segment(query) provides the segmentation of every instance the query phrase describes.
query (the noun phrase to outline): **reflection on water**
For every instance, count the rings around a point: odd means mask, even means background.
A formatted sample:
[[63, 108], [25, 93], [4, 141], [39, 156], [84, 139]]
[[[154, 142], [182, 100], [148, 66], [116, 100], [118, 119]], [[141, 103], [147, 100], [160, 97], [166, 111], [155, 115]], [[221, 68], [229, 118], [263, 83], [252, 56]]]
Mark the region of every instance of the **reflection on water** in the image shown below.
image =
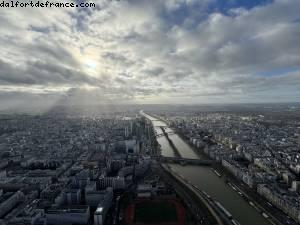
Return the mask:
[[[176, 134], [170, 134], [169, 136], [171, 140], [175, 143], [176, 141], [176, 146], [178, 149], [182, 157], [196, 159], [200, 157]], [[167, 140], [164, 136], [157, 138], [158, 143], [161, 145], [162, 155], [169, 157], [173, 157], [174, 156], [174, 152], [172, 148]], [[163, 126], [164, 127], [168, 125], [164, 122], [156, 119], [156, 118], [150, 116], [146, 116], [152, 121], [154, 127], [155, 127], [156, 134], [162, 134], [161, 126]], [[168, 132], [173, 132], [172, 128], [166, 127], [165, 130], [168, 134]]]
[[[233, 216], [241, 225], [270, 225], [270, 223], [245, 200], [235, 191], [228, 185], [225, 182], [224, 178], [220, 178], [212, 171], [210, 167], [197, 166], [193, 166], [169, 165], [176, 171], [201, 189], [207, 192], [214, 199], [220, 202]], [[168, 136], [171, 138], [174, 144], [178, 149], [182, 156], [186, 158], [199, 158], [188, 144], [185, 143], [177, 134]], [[161, 146], [162, 155], [167, 156], [174, 156], [174, 152], [167, 140], [164, 136], [162, 136], [157, 138], [157, 140]], [[157, 133], [157, 134], [161, 134], [162, 132], [159, 126], [168, 126], [163, 121], [159, 121], [151, 116], [146, 116], [151, 119]], [[173, 129], [167, 128], [167, 133]]]
[[240, 224], [245, 225], [270, 225], [270, 223], [259, 213], [244, 199], [235, 191], [228, 185], [225, 182], [224, 178], [219, 177], [212, 171], [210, 167], [188, 166], [170, 165], [173, 169], [196, 185], [201, 189], [208, 193], [212, 198], [222, 203], [222, 204], [233, 216]]
[[176, 135], [171, 135], [169, 136], [170, 138], [173, 142], [179, 151], [182, 157], [185, 158], [199, 159], [199, 157], [192, 149], [189, 145], [182, 140], [179, 136], [175, 134]]

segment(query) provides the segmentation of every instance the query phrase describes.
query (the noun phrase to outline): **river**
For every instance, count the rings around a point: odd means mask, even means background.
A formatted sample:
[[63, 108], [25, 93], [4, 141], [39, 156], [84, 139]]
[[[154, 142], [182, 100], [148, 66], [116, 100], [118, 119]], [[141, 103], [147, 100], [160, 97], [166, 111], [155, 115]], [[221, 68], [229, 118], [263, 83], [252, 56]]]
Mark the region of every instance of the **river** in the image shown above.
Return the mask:
[[[191, 182], [196, 185], [201, 189], [208, 193], [213, 199], [220, 202], [233, 216], [241, 225], [269, 225], [272, 223], [269, 222], [244, 199], [226, 183], [223, 177], [219, 177], [212, 171], [210, 167], [204, 166], [188, 166], [190, 165], [183, 166], [175, 164], [169, 164], [177, 173], [182, 175]], [[173, 134], [168, 136], [170, 137], [182, 156], [182, 157], [187, 158], [199, 158], [198, 154], [196, 154], [190, 146], [186, 143], [177, 134]], [[156, 139], [161, 146], [162, 155], [167, 156], [174, 156], [173, 150], [165, 136], [161, 136]], [[150, 116], [146, 114], [144, 115], [151, 120], [157, 134], [161, 134], [162, 132], [160, 126], [167, 126], [167, 124], [162, 121]], [[166, 133], [173, 130], [170, 128], [166, 128]]]

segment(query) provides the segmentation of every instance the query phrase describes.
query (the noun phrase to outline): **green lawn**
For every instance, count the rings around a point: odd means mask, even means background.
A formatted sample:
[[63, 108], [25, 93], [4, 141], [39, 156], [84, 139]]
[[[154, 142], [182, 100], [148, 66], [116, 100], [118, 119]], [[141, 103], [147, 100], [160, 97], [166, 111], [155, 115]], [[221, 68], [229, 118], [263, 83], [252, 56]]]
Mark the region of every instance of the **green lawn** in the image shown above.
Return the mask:
[[165, 223], [176, 222], [177, 220], [176, 206], [171, 203], [167, 202], [141, 202], [135, 204], [135, 212], [134, 219], [135, 223], [153, 224], [154, 223]]

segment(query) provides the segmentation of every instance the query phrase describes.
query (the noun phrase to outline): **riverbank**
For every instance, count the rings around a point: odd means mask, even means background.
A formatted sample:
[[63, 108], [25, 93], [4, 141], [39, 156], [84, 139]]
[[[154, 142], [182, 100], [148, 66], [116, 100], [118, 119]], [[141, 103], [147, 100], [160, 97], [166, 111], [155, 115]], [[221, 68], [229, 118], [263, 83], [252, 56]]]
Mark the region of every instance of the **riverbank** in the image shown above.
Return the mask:
[[[256, 193], [257, 192], [244, 184], [239, 180], [235, 177], [220, 164], [222, 163], [215, 162], [212, 166], [214, 173], [219, 177], [223, 176], [227, 177], [225, 179], [232, 183], [236, 188], [235, 192], [239, 195], [243, 197], [248, 203], [252, 202], [253, 206], [260, 214], [264, 213], [264, 217], [273, 225], [286, 225], [285, 221], [287, 215], [280, 210], [275, 207], [268, 204], [266, 200], [262, 197]], [[201, 157], [205, 159], [211, 159], [204, 153], [203, 149], [198, 148], [189, 142], [187, 138], [179, 132], [175, 133], [183, 140]], [[176, 131], [173, 127], [172, 130]], [[217, 175], [218, 172], [221, 176]], [[292, 224], [291, 222], [288, 224]]]
[[[200, 213], [204, 215], [205, 215], [207, 221], [209, 221], [209, 224], [213, 224], [224, 225], [224, 221], [223, 220], [218, 214], [215, 210], [213, 206], [211, 206], [209, 202], [204, 198], [206, 197], [201, 195], [201, 192], [194, 190], [194, 187], [188, 182], [171, 169], [168, 165], [161, 164], [161, 168], [170, 176], [175, 180], [177, 184], [175, 188], [175, 190], [178, 186], [177, 185], [183, 186], [193, 197], [192, 198], [194, 202], [187, 203], [192, 207], [194, 207], [190, 204], [198, 205], [198, 207], [200, 206], [201, 211], [196, 214]], [[229, 223], [227, 222], [227, 224], [231, 224]]]
[[[232, 215], [234, 219], [238, 221], [242, 225], [251, 225], [255, 224], [264, 225], [271, 225], [260, 213], [258, 213], [255, 209], [249, 205], [249, 203], [242, 198], [228, 185], [226, 183], [223, 176], [219, 177], [211, 168], [216, 168], [219, 166], [217, 164], [212, 167], [206, 167], [187, 165], [183, 166], [179, 165], [170, 165], [173, 170], [180, 176], [184, 176], [187, 181], [192, 185], [196, 186], [200, 189], [204, 191], [212, 197], [216, 201], [221, 203], [224, 208], [228, 210]], [[199, 149], [194, 146], [185, 138], [177, 133], [174, 137], [170, 136], [180, 152], [185, 158], [204, 159], [208, 158], [203, 151]], [[173, 152], [171, 146], [164, 144], [168, 142], [165, 137], [160, 137], [156, 140], [163, 146], [162, 150], [162, 154], [169, 152]], [[161, 126], [167, 127], [167, 125], [162, 121], [152, 118], [154, 117], [149, 116], [148, 119], [153, 119], [152, 123], [154, 127], [158, 128]], [[217, 169], [217, 171], [223, 174], [223, 170]], [[248, 219], [250, 216], [251, 220]]]
[[[232, 184], [232, 186], [236, 188], [236, 192], [242, 196], [246, 201], [260, 213], [266, 217], [266, 218], [271, 224], [276, 225], [286, 225], [287, 215], [285, 214], [274, 206], [268, 204], [270, 204], [269, 202], [262, 197], [255, 192], [255, 191], [244, 184], [236, 178], [228, 171], [224, 168], [223, 173], [227, 178], [228, 182], [228, 184]], [[297, 224], [296, 222], [295, 225]]]

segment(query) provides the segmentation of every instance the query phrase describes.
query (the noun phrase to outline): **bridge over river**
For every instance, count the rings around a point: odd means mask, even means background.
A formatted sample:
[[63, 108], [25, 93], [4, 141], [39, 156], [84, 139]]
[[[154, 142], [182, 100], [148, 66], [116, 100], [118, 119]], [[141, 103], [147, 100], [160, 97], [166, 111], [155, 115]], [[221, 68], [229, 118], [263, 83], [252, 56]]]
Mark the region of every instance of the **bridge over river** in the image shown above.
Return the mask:
[[213, 161], [211, 160], [195, 159], [191, 159], [179, 157], [169, 157], [161, 156], [160, 158], [160, 162], [167, 163], [172, 163], [184, 165], [202, 165], [209, 166], [213, 164]]
[[[178, 177], [182, 176], [186, 179], [184, 182], [198, 187], [199, 189], [204, 191], [216, 201], [221, 203], [224, 208], [231, 214], [236, 221], [242, 225], [271, 225], [270, 221], [264, 217], [261, 213], [251, 206], [247, 200], [227, 184], [224, 176], [220, 177], [208, 166], [190, 165], [197, 162], [202, 163], [202, 160], [197, 161], [197, 159], [205, 159], [198, 156], [194, 151], [181, 137], [176, 134], [171, 134], [167, 137], [162, 136], [156, 139], [161, 146], [162, 157], [161, 155], [159, 159], [171, 162], [167, 163], [171, 169], [174, 175], [178, 174]], [[162, 125], [166, 132], [173, 131], [167, 126], [168, 124], [141, 111], [141, 115], [145, 117], [152, 122], [154, 128], [157, 134], [163, 133], [161, 127]], [[181, 166], [188, 162], [186, 166]], [[191, 159], [196, 159], [196, 161], [189, 160]], [[170, 143], [171, 140], [173, 144]]]
[[[164, 133], [160, 133], [155, 135], [157, 138], [160, 137], [165, 136], [165, 134]], [[176, 133], [174, 131], [170, 131], [165, 133], [169, 135], [167, 136], [172, 135]]]

